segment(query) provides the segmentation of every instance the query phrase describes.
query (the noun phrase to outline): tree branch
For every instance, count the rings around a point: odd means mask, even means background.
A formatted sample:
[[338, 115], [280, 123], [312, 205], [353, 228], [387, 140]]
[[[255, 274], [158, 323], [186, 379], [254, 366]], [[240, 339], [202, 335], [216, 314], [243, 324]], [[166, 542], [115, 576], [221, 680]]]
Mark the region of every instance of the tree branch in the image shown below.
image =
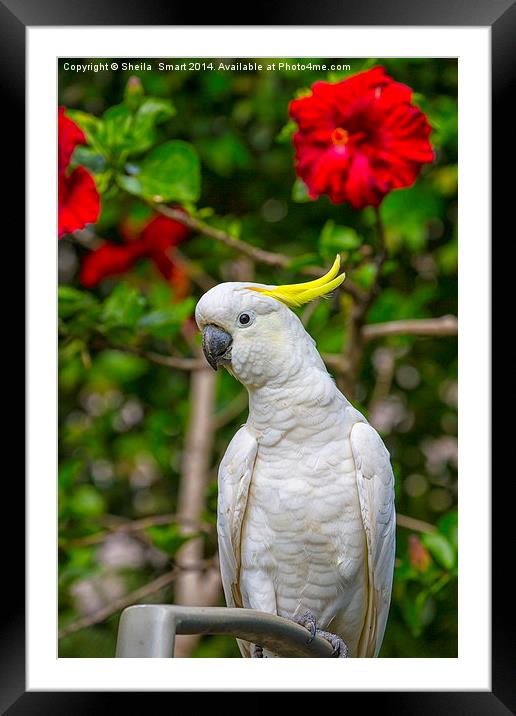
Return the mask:
[[58, 633], [59, 640], [83, 629], [93, 626], [104, 621], [114, 614], [165, 588], [175, 581], [182, 572], [187, 571], [200, 571], [215, 567], [213, 560], [204, 560], [196, 564], [182, 565], [177, 565], [170, 571], [143, 586], [124, 596], [111, 602], [104, 607], [82, 618], [63, 627]]
[[146, 350], [133, 346], [120, 346], [113, 344], [109, 344], [109, 348], [132, 354], [143, 358], [154, 364], [187, 371], [194, 371], [207, 368], [209, 364], [202, 358], [188, 358], [166, 355]]
[[[285, 255], [261, 249], [233, 237], [223, 230], [213, 227], [199, 219], [192, 217], [180, 209], [171, 208], [164, 205], [151, 203], [152, 208], [161, 214], [179, 222], [196, 232], [205, 235], [250, 258], [255, 262], [288, 270], [294, 259]], [[341, 288], [361, 302], [366, 298], [365, 292], [347, 278]], [[319, 277], [325, 274], [325, 270], [319, 267], [303, 267], [300, 272], [307, 275]]]
[[172, 524], [178, 524], [190, 527], [197, 532], [203, 532], [207, 534], [213, 533], [213, 526], [207, 523], [191, 520], [182, 517], [176, 514], [164, 514], [143, 518], [139, 520], [125, 521], [93, 534], [60, 542], [60, 546], [65, 548], [72, 547], [88, 546], [101, 543], [107, 538], [114, 534], [131, 534], [142, 532], [149, 527], [158, 526], [164, 526]]
[[452, 315], [446, 315], [438, 318], [420, 319], [411, 319], [388, 322], [376, 324], [363, 325], [362, 332], [365, 341], [370, 341], [379, 338], [400, 335], [437, 336], [456, 335], [458, 331], [458, 322], [456, 317]]
[[369, 420], [374, 428], [377, 414], [377, 409], [388, 396], [392, 386], [396, 365], [396, 350], [391, 346], [380, 348], [381, 352], [374, 363], [374, 367], [376, 376], [375, 382], [369, 403]]
[[435, 532], [436, 528], [434, 525], [418, 519], [401, 514], [397, 513], [396, 518], [397, 525], [404, 528], [414, 531], [424, 533]]
[[245, 410], [248, 408], [248, 396], [247, 391], [243, 390], [221, 410], [213, 416], [213, 425], [215, 430], [219, 429], [233, 420]]
[[[190, 399], [191, 413], [185, 439], [181, 476], [178, 498], [178, 511], [182, 519], [199, 522], [206, 503], [206, 493], [215, 427], [213, 418], [216, 382], [216, 375], [206, 364], [204, 368], [193, 372], [191, 378]], [[202, 574], [191, 572], [182, 574], [176, 585], [174, 597], [176, 603], [188, 606], [211, 606], [217, 601], [221, 585], [220, 573]], [[178, 551], [178, 556], [184, 564], [196, 563], [203, 558], [204, 542], [201, 538], [192, 538]], [[189, 656], [199, 639], [198, 635], [185, 635], [177, 638], [176, 653], [177, 658]], [[186, 535], [193, 533], [194, 529], [185, 526], [182, 533]]]
[[335, 370], [342, 373], [346, 373], [349, 369], [349, 364], [345, 355], [339, 354], [335, 354], [323, 353], [321, 356], [323, 360], [327, 367]]
[[187, 257], [176, 247], [172, 247], [170, 250], [170, 257], [179, 267], [183, 269], [190, 279], [200, 287], [203, 292], [207, 292], [218, 283], [202, 269], [196, 262], [192, 261]]

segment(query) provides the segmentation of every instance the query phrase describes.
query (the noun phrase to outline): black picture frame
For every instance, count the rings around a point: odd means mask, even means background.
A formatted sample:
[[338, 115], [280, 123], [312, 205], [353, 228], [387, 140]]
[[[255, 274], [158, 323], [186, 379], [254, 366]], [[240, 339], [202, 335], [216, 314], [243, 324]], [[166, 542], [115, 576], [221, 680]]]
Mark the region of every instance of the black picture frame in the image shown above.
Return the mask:
[[[8, 200], [11, 215], [16, 216], [17, 236], [21, 236], [21, 219], [24, 215], [23, 182], [24, 165], [22, 148], [25, 144], [25, 40], [27, 26], [166, 25], [198, 25], [199, 14], [203, 25], [285, 25], [480, 26], [491, 27], [492, 51], [492, 164], [493, 178], [492, 201], [492, 236], [503, 235], [502, 226], [507, 210], [514, 202], [514, 180], [506, 181], [504, 167], [514, 166], [515, 140], [511, 85], [516, 77], [516, 0], [477, 0], [467, 3], [461, 0], [329, 0], [315, 3], [301, 0], [249, 5], [203, 4], [202, 11], [192, 5], [180, 5], [164, 0], [0, 0], [0, 25], [2, 32], [0, 73], [4, 111], [8, 108], [9, 127], [8, 144], [18, 147], [15, 163], [11, 163], [9, 183], [14, 190]], [[506, 470], [506, 479], [493, 482], [492, 691], [349, 693], [343, 695], [342, 708], [350, 710], [349, 700], [367, 696], [367, 706], [373, 706], [372, 698], [385, 713], [412, 714], [488, 714], [494, 716], [516, 712], [514, 626], [514, 599], [506, 574], [514, 555], [501, 527], [511, 523], [511, 501], [507, 497], [507, 481], [515, 482]], [[14, 716], [30, 714], [72, 714], [98, 713], [113, 707], [123, 694], [88, 692], [25, 692], [24, 544], [21, 529], [17, 525], [15, 539], [4, 541], [2, 572], [9, 576], [2, 616], [0, 643], [0, 711]], [[24, 505], [24, 484], [19, 478], [8, 485], [10, 504]], [[503, 273], [511, 268], [493, 254], [493, 268], [499, 282], [505, 283]], [[131, 708], [147, 705], [151, 694], [130, 693]], [[173, 707], [170, 694], [154, 694], [168, 699], [166, 708]]]

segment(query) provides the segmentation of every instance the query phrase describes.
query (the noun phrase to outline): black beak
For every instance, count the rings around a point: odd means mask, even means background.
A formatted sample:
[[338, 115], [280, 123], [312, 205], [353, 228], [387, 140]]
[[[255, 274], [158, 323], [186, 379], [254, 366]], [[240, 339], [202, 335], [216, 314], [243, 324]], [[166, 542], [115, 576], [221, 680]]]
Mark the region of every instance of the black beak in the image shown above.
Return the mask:
[[202, 346], [205, 357], [212, 368], [216, 371], [219, 364], [224, 363], [229, 363], [231, 359], [231, 349], [232, 339], [231, 335], [219, 327], [212, 324], [207, 324], [204, 329], [202, 336]]

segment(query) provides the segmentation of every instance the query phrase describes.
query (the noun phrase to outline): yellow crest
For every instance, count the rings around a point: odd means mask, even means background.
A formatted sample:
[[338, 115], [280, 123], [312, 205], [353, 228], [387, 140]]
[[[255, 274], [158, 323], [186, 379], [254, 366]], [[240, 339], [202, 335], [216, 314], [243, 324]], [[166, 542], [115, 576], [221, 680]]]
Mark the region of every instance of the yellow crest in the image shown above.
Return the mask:
[[282, 302], [292, 308], [298, 307], [314, 299], [325, 295], [341, 285], [345, 278], [345, 272], [338, 276], [340, 265], [340, 257], [338, 254], [330, 270], [323, 276], [317, 279], [299, 284], [285, 285], [279, 286], [269, 289], [254, 287], [248, 287], [249, 289], [274, 298]]

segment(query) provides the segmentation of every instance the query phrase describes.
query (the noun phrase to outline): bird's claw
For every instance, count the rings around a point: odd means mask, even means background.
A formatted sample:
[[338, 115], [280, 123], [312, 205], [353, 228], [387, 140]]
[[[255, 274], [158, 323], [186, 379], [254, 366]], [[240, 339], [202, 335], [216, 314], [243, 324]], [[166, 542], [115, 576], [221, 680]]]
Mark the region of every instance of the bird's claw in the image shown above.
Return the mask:
[[347, 646], [340, 636], [333, 633], [317, 629], [316, 632], [317, 636], [319, 636], [327, 640], [333, 647], [333, 651], [331, 656], [335, 658], [346, 658], [348, 655], [348, 650]]
[[326, 639], [333, 647], [332, 657], [339, 658], [346, 658], [348, 655], [348, 650], [347, 646], [341, 637], [331, 632], [325, 631], [317, 628], [316, 618], [311, 611], [307, 611], [300, 617], [293, 617], [292, 621], [304, 627], [311, 633], [307, 643], [309, 644], [312, 642], [316, 635]]
[[307, 643], [311, 643], [315, 637], [317, 630], [316, 619], [311, 611], [308, 611], [300, 617], [296, 617], [292, 619], [295, 623], [299, 624], [307, 629], [310, 633], [310, 637]]
[[253, 644], [252, 646], [251, 657], [254, 658], [264, 658], [263, 655], [263, 647], [259, 646], [260, 645]]

